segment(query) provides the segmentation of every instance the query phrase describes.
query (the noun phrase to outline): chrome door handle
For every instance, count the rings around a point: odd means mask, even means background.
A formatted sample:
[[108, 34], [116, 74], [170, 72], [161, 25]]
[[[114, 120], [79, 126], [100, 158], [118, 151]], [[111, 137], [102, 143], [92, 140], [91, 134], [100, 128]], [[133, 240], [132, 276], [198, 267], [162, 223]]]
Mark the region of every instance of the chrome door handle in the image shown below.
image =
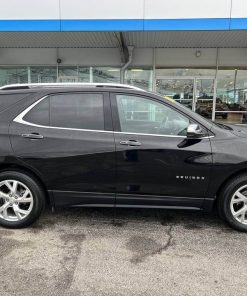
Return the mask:
[[34, 139], [43, 139], [44, 138], [43, 135], [36, 133], [31, 133], [29, 134], [22, 134], [21, 136], [25, 138]]
[[133, 140], [126, 140], [124, 141], [120, 141], [120, 145], [135, 146], [141, 146], [141, 143], [137, 141]]

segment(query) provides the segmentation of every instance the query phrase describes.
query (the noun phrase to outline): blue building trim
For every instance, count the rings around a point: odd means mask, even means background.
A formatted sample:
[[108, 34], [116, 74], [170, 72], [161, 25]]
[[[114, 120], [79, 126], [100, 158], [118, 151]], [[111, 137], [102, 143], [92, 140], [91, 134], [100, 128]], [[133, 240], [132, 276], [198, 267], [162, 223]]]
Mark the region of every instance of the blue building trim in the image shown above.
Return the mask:
[[208, 19], [144, 19], [115, 19], [93, 20], [0, 20], [0, 31], [3, 32], [11, 31], [18, 32], [30, 32], [39, 31], [43, 32], [76, 31], [155, 31], [168, 30], [172, 31], [191, 30], [247, 30], [247, 18], [237, 18], [229, 19], [231, 18], [211, 19], [207, 18]]
[[220, 19], [173, 19], [157, 20], [151, 19], [153, 20], [144, 20], [144, 31], [152, 31], [169, 30], [173, 31], [190, 30], [229, 30], [230, 24], [230, 19], [226, 18], [222, 18]]
[[61, 27], [60, 20], [0, 20], [0, 31], [2, 32], [6, 31], [23, 32], [46, 31], [50, 32], [51, 31], [61, 31]]
[[247, 18], [232, 18], [230, 22], [230, 29], [233, 30], [242, 30], [247, 29]]
[[110, 19], [112, 20], [61, 20], [61, 31], [143, 31], [144, 28], [142, 19], [139, 20], [135, 19], [128, 19], [130, 20], [125, 19], [119, 20], [121, 19], [115, 20]]

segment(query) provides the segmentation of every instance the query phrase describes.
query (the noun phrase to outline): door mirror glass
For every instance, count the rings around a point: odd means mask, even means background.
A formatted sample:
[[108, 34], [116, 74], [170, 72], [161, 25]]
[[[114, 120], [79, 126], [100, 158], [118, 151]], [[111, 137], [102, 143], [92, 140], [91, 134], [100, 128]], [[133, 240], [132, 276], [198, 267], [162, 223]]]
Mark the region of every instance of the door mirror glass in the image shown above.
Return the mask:
[[204, 134], [204, 133], [201, 127], [199, 126], [201, 125], [195, 124], [190, 124], [187, 129], [187, 138], [200, 138], [205, 135]]

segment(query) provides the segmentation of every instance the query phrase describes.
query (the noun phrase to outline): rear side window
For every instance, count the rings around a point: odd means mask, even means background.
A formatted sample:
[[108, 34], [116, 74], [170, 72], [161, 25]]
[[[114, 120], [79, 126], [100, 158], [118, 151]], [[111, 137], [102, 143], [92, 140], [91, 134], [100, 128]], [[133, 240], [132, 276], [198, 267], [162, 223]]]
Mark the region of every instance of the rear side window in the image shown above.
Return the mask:
[[81, 129], [104, 130], [104, 119], [103, 98], [103, 94], [95, 94], [67, 94], [51, 96], [50, 99], [50, 125], [56, 127], [76, 128]]
[[43, 100], [31, 109], [23, 119], [28, 122], [40, 125], [56, 127], [71, 128], [83, 129], [100, 130], [104, 130], [104, 113], [103, 94], [96, 94], [80, 93], [78, 94], [65, 94], [53, 95]]

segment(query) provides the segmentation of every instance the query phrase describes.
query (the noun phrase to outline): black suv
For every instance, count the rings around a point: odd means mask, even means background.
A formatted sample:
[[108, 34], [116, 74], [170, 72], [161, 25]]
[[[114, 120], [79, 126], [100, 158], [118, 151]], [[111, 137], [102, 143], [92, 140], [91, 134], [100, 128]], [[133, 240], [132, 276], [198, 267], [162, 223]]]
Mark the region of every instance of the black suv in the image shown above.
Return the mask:
[[170, 101], [151, 93], [127, 86], [98, 84], [84, 85], [13, 85], [3, 87], [0, 92], [0, 222], [2, 226], [16, 228], [28, 226], [38, 218], [46, 203], [52, 207], [71, 206], [137, 207], [154, 208], [192, 209], [210, 211], [216, 203], [220, 216], [236, 229], [247, 232], [247, 133], [245, 128], [213, 123], [175, 102]]

